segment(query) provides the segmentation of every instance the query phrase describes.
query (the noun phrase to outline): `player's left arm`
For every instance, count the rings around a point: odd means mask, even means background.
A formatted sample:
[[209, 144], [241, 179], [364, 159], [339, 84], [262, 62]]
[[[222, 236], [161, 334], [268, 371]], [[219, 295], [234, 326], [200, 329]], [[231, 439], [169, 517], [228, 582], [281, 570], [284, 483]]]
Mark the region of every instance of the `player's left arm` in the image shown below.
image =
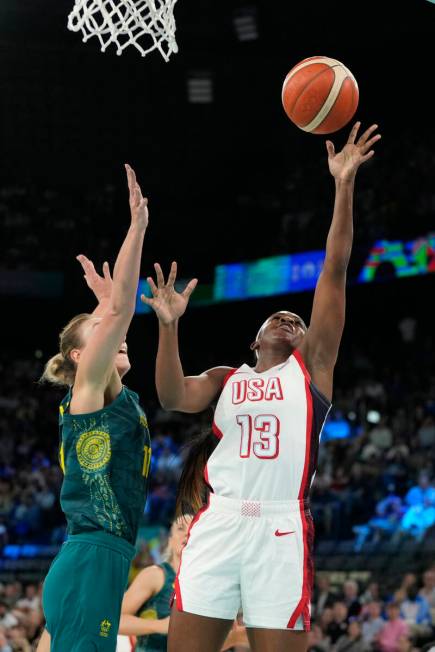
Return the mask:
[[88, 286], [94, 294], [98, 302], [98, 304], [92, 314], [95, 317], [102, 317], [106, 312], [109, 306], [113, 283], [108, 262], [104, 262], [102, 270], [103, 274], [102, 276], [98, 274], [92, 261], [82, 254], [79, 254], [76, 258], [81, 264], [84, 274], [84, 278]]
[[309, 371], [314, 382], [321, 392], [331, 401], [332, 395], [333, 372], [337, 357], [345, 320], [345, 293], [347, 269], [351, 253], [353, 238], [353, 207], [354, 185], [356, 173], [361, 164], [370, 159], [374, 154], [372, 147], [380, 138], [379, 134], [373, 135], [378, 125], [372, 125], [356, 140], [360, 125], [358, 121], [351, 130], [347, 143], [341, 151], [336, 153], [332, 141], [326, 141], [329, 169], [335, 181], [335, 200], [333, 216], [327, 239], [324, 265], [316, 286], [311, 316], [310, 325], [302, 343], [301, 350]]
[[164, 584], [164, 573], [161, 567], [153, 565], [144, 569], [139, 573], [125, 593], [122, 604], [119, 628], [119, 633], [123, 635], [130, 635], [141, 636], [154, 633], [167, 633], [168, 626], [168, 622], [162, 620], [150, 619], [145, 619], [136, 615], [143, 604], [162, 589]]

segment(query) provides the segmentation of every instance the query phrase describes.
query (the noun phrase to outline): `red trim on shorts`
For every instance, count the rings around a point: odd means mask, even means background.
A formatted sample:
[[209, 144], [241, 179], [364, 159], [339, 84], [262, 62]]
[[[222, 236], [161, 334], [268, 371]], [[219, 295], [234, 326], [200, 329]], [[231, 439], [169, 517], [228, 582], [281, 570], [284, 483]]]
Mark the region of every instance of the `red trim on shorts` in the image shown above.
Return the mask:
[[[181, 590], [179, 580], [179, 576], [181, 569], [183, 550], [180, 556], [180, 562], [174, 585], [174, 596], [172, 599], [172, 605], [175, 596], [176, 607], [178, 611], [183, 611], [183, 606], [182, 601]], [[192, 528], [199, 520], [202, 514], [209, 508], [210, 504], [210, 496], [209, 496], [207, 504], [196, 513], [190, 524], [188, 531], [186, 545], [187, 546], [188, 544]]]
[[308, 540], [312, 538], [312, 526], [308, 523], [305, 512], [305, 505], [304, 500], [308, 493], [309, 488], [308, 483], [309, 481], [308, 474], [310, 466], [311, 442], [311, 436], [313, 425], [313, 402], [310, 387], [311, 377], [298, 350], [293, 353], [304, 375], [307, 407], [306, 432], [305, 455], [304, 467], [301, 484], [298, 496], [300, 503], [300, 510], [303, 532], [304, 555], [303, 566], [303, 577], [302, 596], [287, 625], [287, 628], [294, 628], [299, 617], [302, 616], [305, 630], [310, 632], [310, 622], [309, 605], [311, 597], [312, 567], [311, 552]]

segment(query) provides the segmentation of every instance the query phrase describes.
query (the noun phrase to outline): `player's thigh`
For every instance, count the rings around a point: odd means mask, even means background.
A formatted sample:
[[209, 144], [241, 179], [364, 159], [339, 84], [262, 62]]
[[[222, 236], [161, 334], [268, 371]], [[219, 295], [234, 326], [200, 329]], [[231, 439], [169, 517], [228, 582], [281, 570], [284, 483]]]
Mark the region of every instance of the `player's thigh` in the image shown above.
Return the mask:
[[129, 560], [117, 551], [87, 543], [75, 543], [67, 544], [52, 566], [44, 584], [43, 604], [48, 630], [51, 636], [51, 652], [90, 652], [94, 650], [108, 651], [115, 650], [121, 605], [129, 569]]
[[171, 613], [168, 636], [168, 652], [220, 652], [223, 644], [233, 624], [233, 620], [226, 620], [208, 617], [179, 611], [174, 607]]
[[306, 652], [308, 645], [308, 633], [304, 631], [277, 630], [258, 628], [248, 628], [246, 629], [252, 652]]

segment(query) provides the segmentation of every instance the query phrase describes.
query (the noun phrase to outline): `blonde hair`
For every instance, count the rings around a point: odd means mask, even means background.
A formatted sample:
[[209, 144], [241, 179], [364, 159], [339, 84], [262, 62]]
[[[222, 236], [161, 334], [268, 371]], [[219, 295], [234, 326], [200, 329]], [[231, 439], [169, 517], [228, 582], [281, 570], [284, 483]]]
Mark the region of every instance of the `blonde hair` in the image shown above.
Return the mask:
[[46, 381], [58, 386], [71, 386], [74, 382], [76, 370], [76, 366], [70, 356], [71, 351], [75, 348], [79, 348], [82, 344], [80, 333], [80, 327], [84, 322], [89, 320], [92, 316], [87, 313], [81, 313], [73, 318], [63, 329], [59, 336], [59, 353], [50, 358], [46, 364], [40, 380], [42, 382]]

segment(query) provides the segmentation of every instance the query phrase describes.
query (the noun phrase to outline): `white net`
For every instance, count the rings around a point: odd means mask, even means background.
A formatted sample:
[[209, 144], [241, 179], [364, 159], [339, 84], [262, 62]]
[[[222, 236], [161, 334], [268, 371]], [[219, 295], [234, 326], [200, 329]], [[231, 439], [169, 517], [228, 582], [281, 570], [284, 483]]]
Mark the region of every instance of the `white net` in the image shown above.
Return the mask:
[[75, 0], [75, 5], [68, 18], [68, 29], [75, 32], [83, 32], [83, 43], [95, 36], [99, 39], [102, 53], [113, 43], [116, 47], [118, 56], [129, 46], [134, 46], [143, 56], [157, 48], [167, 62], [171, 54], [177, 52], [178, 48], [175, 38], [176, 26], [174, 16], [174, 6], [177, 0]]

